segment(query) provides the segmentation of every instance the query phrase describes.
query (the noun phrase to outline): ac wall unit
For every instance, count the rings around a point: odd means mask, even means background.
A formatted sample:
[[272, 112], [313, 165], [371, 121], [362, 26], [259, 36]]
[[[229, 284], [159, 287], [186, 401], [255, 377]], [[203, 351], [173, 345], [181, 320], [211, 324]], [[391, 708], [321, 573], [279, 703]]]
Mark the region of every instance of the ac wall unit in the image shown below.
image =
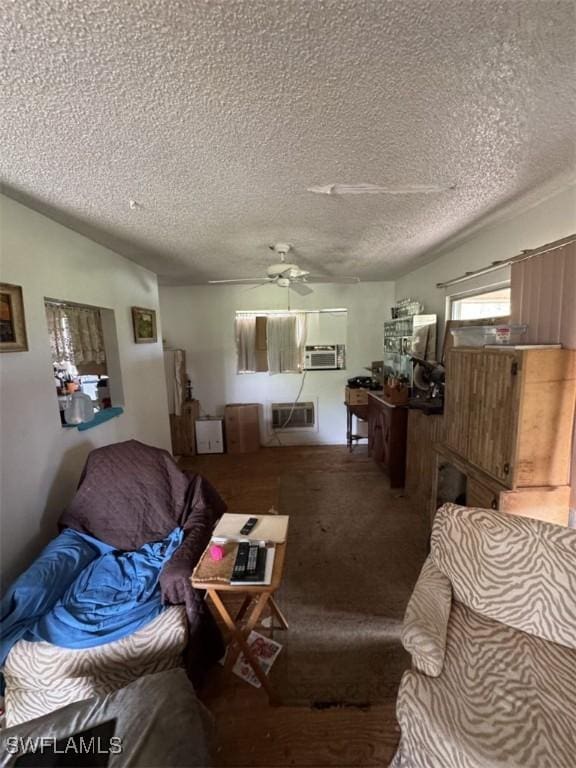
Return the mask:
[[271, 427], [272, 431], [286, 430], [316, 430], [316, 407], [313, 401], [297, 403], [295, 406], [293, 403], [271, 403]]
[[305, 370], [339, 370], [345, 368], [345, 345], [317, 345], [315, 346], [305, 346]]

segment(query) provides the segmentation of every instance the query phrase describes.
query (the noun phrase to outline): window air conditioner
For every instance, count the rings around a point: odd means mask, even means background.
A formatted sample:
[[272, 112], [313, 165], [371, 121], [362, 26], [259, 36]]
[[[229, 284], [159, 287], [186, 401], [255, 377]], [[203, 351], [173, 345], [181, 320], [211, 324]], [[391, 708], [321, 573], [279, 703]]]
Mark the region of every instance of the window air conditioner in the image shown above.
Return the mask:
[[318, 345], [314, 346], [306, 346], [305, 351], [305, 370], [337, 370], [345, 368], [345, 362], [344, 357], [345, 349], [344, 345]]
[[315, 427], [315, 406], [314, 402], [302, 402], [295, 405], [292, 403], [271, 403], [271, 422], [272, 430], [293, 429], [310, 429]]

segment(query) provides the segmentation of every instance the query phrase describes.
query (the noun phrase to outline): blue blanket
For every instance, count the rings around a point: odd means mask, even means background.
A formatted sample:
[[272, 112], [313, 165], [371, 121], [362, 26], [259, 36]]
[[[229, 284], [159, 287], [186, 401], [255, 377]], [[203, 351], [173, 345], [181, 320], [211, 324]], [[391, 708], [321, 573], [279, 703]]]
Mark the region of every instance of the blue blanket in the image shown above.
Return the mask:
[[159, 584], [160, 571], [182, 541], [182, 530], [176, 527], [163, 541], [150, 543], [133, 552], [121, 552], [86, 534], [68, 528], [49, 544], [35, 561], [14, 583], [3, 598], [0, 607], [1, 634], [0, 643], [0, 667], [4, 662], [11, 648], [20, 639], [43, 640], [65, 648], [86, 648], [110, 642], [130, 634], [154, 619], [163, 609]]

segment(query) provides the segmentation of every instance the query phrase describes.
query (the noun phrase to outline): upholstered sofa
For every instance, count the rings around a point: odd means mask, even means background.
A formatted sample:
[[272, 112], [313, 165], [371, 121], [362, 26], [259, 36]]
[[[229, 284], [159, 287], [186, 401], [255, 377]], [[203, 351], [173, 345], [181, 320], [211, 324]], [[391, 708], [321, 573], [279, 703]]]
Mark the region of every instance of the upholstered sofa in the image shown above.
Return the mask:
[[[193, 687], [182, 667], [140, 677], [120, 690], [94, 695], [18, 725], [0, 729], [0, 768], [14, 768], [24, 766], [104, 766], [111, 768], [139, 768], [166, 767], [207, 768], [212, 765], [210, 749], [214, 734], [213, 718], [197, 698]], [[36, 752], [26, 756], [22, 752]]]
[[572, 768], [576, 765], [576, 530], [487, 510], [445, 505], [436, 514], [431, 540], [431, 550], [408, 605], [401, 640], [412, 657], [412, 668], [403, 675], [398, 697], [397, 714], [401, 730], [401, 742], [392, 764], [393, 768]]
[[183, 654], [187, 644], [188, 632], [185, 608], [181, 606], [170, 606], [152, 621], [132, 634], [109, 643], [85, 649], [67, 649], [44, 642], [18, 641], [9, 653], [4, 670], [6, 686], [5, 701], [7, 726], [14, 726], [42, 716], [73, 703], [97, 696], [103, 696], [121, 688], [144, 676], [183, 666]]

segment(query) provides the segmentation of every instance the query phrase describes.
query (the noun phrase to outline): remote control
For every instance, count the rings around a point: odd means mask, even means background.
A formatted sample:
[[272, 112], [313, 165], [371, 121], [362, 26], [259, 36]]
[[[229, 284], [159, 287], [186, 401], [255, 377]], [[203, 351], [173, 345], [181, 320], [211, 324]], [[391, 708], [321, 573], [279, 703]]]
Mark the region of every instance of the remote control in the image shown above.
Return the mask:
[[241, 535], [248, 535], [253, 529], [258, 521], [258, 518], [254, 517], [250, 517], [241, 529], [240, 532]]

